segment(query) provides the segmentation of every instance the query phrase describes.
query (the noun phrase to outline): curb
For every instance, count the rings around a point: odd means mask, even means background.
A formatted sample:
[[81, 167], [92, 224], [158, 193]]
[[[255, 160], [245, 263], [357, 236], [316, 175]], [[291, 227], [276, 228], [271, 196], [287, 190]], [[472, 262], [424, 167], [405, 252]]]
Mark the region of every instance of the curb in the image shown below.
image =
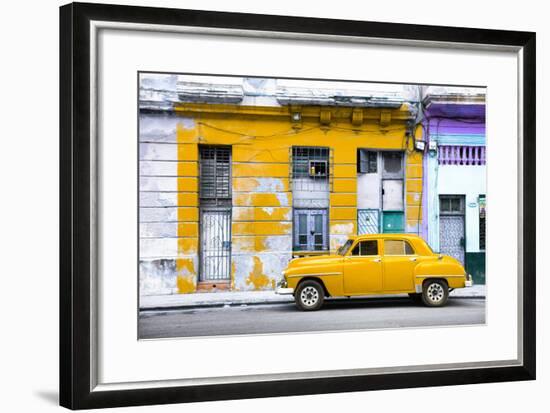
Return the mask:
[[[229, 302], [223, 303], [219, 302], [199, 304], [181, 305], [161, 306], [141, 308], [139, 310], [140, 313], [184, 310], [211, 308], [238, 307], [242, 307], [266, 305], [274, 305], [293, 304], [295, 300], [291, 300], [287, 301], [267, 301], [245, 302]], [[330, 300], [327, 300], [327, 302], [350, 300], [350, 301], [363, 299], [373, 301], [396, 300], [409, 300], [409, 297], [400, 297], [391, 296], [387, 297], [365, 297], [352, 299], [344, 298], [338, 298]], [[449, 298], [472, 299], [485, 299], [485, 296], [453, 296]]]

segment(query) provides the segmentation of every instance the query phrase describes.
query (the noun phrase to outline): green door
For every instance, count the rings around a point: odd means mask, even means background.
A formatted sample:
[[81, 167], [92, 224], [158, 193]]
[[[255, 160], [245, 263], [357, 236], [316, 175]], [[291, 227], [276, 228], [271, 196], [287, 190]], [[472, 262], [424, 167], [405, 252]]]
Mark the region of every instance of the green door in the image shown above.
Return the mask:
[[382, 228], [382, 233], [400, 233], [404, 232], [404, 211], [383, 211]]

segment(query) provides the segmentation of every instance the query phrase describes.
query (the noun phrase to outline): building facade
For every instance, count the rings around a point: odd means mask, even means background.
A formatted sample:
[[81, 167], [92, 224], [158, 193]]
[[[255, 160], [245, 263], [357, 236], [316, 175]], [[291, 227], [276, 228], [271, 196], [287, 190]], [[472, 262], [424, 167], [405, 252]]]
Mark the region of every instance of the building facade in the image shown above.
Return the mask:
[[426, 132], [427, 150], [424, 160], [425, 176], [423, 195], [423, 226], [422, 234], [434, 251], [453, 256], [462, 262], [477, 284], [485, 284], [486, 195], [486, 160], [485, 101], [484, 91], [477, 89], [459, 89], [455, 88], [451, 91], [444, 88], [430, 87], [425, 90], [423, 102], [424, 117], [424, 128]]
[[396, 232], [420, 233], [422, 229], [423, 152], [414, 150], [414, 139], [422, 139], [422, 128], [416, 125], [417, 107], [408, 101], [402, 89], [388, 92], [358, 90], [313, 89], [279, 84], [271, 79], [230, 79], [222, 84], [190, 82], [176, 76], [142, 77], [140, 87], [139, 138], [140, 206], [140, 294], [166, 294], [228, 289], [238, 291], [273, 289], [282, 276], [282, 271], [292, 257], [333, 252], [351, 236], [359, 233]]

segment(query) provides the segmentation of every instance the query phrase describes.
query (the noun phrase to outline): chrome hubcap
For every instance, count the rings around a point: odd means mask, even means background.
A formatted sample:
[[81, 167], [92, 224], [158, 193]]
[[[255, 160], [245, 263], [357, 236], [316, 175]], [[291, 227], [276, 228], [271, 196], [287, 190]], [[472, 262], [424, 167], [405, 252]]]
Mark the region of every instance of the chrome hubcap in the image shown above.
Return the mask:
[[435, 283], [433, 283], [428, 286], [427, 293], [427, 297], [433, 302], [438, 302], [442, 300], [444, 296], [444, 291], [443, 287], [439, 284]]
[[314, 306], [317, 302], [319, 299], [319, 293], [314, 287], [308, 286], [302, 290], [300, 294], [300, 298], [303, 304], [307, 306]]

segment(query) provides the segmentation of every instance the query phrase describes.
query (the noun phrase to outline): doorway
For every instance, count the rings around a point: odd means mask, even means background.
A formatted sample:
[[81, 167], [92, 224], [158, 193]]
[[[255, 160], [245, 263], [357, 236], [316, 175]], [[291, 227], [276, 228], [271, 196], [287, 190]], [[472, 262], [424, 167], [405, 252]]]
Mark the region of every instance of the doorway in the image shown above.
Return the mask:
[[440, 253], [454, 257], [464, 265], [465, 263], [465, 197], [462, 195], [440, 195], [439, 199], [440, 211], [439, 224]]
[[294, 209], [294, 250], [301, 251], [319, 251], [328, 250], [328, 228], [327, 209]]

